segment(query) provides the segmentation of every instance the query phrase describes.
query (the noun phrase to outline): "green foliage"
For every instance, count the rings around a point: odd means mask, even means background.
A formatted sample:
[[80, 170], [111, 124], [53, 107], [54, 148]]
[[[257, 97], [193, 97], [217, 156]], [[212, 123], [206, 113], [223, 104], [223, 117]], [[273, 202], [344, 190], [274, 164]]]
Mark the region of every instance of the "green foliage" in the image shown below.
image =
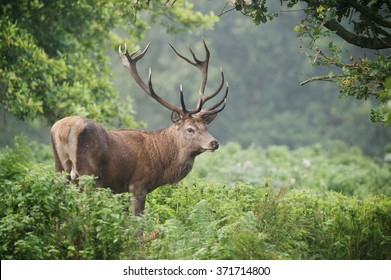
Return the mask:
[[86, 116], [106, 123], [130, 127], [135, 127], [136, 123], [131, 115], [133, 111], [129, 102], [119, 102], [118, 93], [114, 90], [109, 69], [108, 50], [117, 48], [124, 40], [113, 33], [113, 30], [127, 25], [130, 18], [133, 29], [129, 30], [132, 45], [142, 38], [147, 24], [133, 13], [128, 11], [145, 11], [150, 14], [154, 21], [163, 20], [165, 26], [172, 31], [180, 31], [184, 29], [198, 29], [202, 26], [210, 28], [217, 19], [212, 13], [205, 16], [198, 12], [190, 17], [185, 17], [192, 12], [192, 6], [186, 1], [179, 1], [173, 6], [164, 1], [73, 1], [55, 0], [57, 1], [3, 1], [0, 10], [0, 39], [2, 43], [0, 47], [0, 104], [17, 118], [23, 120], [31, 120], [41, 116], [52, 123], [62, 117], [70, 115]]
[[25, 142], [17, 141], [14, 150], [6, 150], [0, 156], [0, 195], [1, 199], [0, 208], [0, 242], [1, 246], [0, 253], [1, 259], [117, 259], [124, 255], [128, 258], [138, 258], [141, 248], [135, 231], [139, 226], [139, 221], [128, 214], [129, 202], [129, 194], [114, 196], [109, 190], [105, 189], [98, 191], [93, 190], [94, 180], [89, 177], [82, 178], [79, 185], [85, 191], [81, 192], [74, 186], [65, 184], [65, 177], [54, 174], [52, 167], [35, 163], [31, 158], [32, 153]]
[[172, 1], [172, 4], [168, 1], [153, 0], [155, 1], [138, 1], [146, 3], [143, 5], [148, 5], [149, 9], [153, 11], [151, 15], [151, 23], [158, 23], [165, 28], [168, 33], [184, 33], [192, 30], [196, 33], [201, 33], [202, 30], [212, 29], [214, 25], [220, 19], [211, 11], [204, 14], [194, 9], [194, 4], [188, 1], [182, 0]]
[[[353, 146], [359, 146], [367, 155], [384, 156], [384, 148], [391, 138], [391, 130], [381, 124], [372, 124], [368, 118], [371, 108], [377, 105], [376, 101], [369, 99], [356, 102], [337, 94], [338, 88], [332, 83], [312, 83], [300, 87], [301, 80], [308, 76], [314, 76], [313, 69], [299, 51], [295, 33], [291, 28], [301, 20], [299, 13], [286, 13], [269, 23], [261, 26], [256, 26], [246, 18], [237, 13], [222, 16], [212, 31], [204, 31], [203, 35], [211, 52], [208, 80], [206, 92], [212, 92], [220, 82], [220, 66], [222, 66], [226, 80], [229, 84], [229, 93], [226, 107], [210, 125], [210, 131], [222, 144], [231, 141], [240, 143], [244, 148], [254, 144], [264, 147], [272, 145], [286, 145], [293, 148], [327, 142], [330, 139], [339, 139]], [[187, 50], [190, 45], [198, 56], [203, 59], [204, 51], [201, 39], [191, 34], [178, 36], [166, 35], [161, 27], [156, 24], [147, 32], [142, 48], [151, 41], [151, 48], [138, 66], [143, 77], [147, 79], [148, 67], [152, 67], [154, 87], [161, 96], [175, 104], [179, 104], [178, 86], [183, 83], [186, 102], [190, 107], [197, 103], [197, 93], [200, 80], [196, 69], [176, 56], [167, 44], [169, 40], [181, 53], [190, 55]], [[113, 64], [117, 87], [125, 97], [131, 92], [134, 106], [137, 111], [136, 118], [145, 121], [150, 129], [158, 129], [170, 124], [170, 112], [146, 96], [135, 83], [129, 83], [128, 72], [123, 69], [122, 65]], [[206, 6], [204, 1], [197, 1], [197, 6], [205, 12], [211, 10], [221, 11], [221, 1], [210, 1]], [[279, 9], [279, 4], [276, 0], [274, 6], [274, 10]], [[225, 38], [236, 38], [229, 41]]]
[[[311, 145], [330, 139], [340, 139], [351, 145], [358, 145], [366, 154], [384, 157], [384, 147], [389, 143], [391, 131], [380, 124], [375, 125], [368, 121], [369, 111], [378, 104], [371, 99], [353, 104], [350, 99], [331, 94], [339, 90], [332, 83], [312, 84], [303, 87], [299, 85], [303, 77], [317, 75], [298, 51], [297, 41], [291, 28], [302, 19], [300, 13], [284, 13], [275, 20], [260, 28], [238, 13], [223, 16], [211, 31], [202, 31], [211, 52], [207, 91], [215, 89], [220, 80], [220, 64], [230, 88], [227, 106], [211, 125], [210, 131], [222, 144], [232, 140], [246, 147], [254, 144], [266, 147], [272, 145], [286, 145], [292, 148]], [[77, 53], [82, 60], [89, 58], [88, 51], [97, 48], [110, 56], [116, 88], [121, 92], [121, 99], [107, 91], [99, 97], [87, 87], [95, 78], [76, 77], [78, 81], [67, 86], [50, 83], [49, 91], [56, 91], [49, 96], [29, 90], [36, 84], [46, 84], [40, 77], [45, 76], [52, 80], [60, 74], [54, 69], [34, 77], [33, 69], [46, 68], [53, 64], [65, 65], [64, 72], [96, 73], [95, 71], [81, 70], [84, 66], [90, 68], [91, 64], [72, 66], [66, 59], [75, 55], [61, 52], [62, 58], [48, 55], [46, 61], [36, 60], [28, 65], [33, 68], [18, 67], [15, 73], [29, 70], [31, 74], [17, 80], [25, 85], [29, 95], [19, 103], [15, 98], [18, 94], [11, 95], [7, 102], [14, 104], [19, 112], [28, 113], [31, 104], [49, 97], [48, 112], [63, 116], [69, 114], [87, 115], [104, 123], [108, 127], [135, 127], [131, 105], [136, 112], [137, 125], [141, 125], [140, 120], [144, 121], [151, 130], [167, 126], [170, 121], [169, 112], [145, 95], [131, 79], [128, 72], [118, 60], [117, 47], [126, 40], [130, 49], [137, 49], [136, 42], [143, 46], [151, 40], [151, 48], [138, 66], [144, 80], [148, 75], [148, 67], [152, 67], [154, 75], [154, 85], [159, 94], [173, 103], [179, 104], [178, 85], [184, 84], [186, 102], [191, 105], [196, 103], [199, 78], [195, 68], [177, 58], [166, 42], [171, 42], [185, 54], [189, 44], [202, 59], [204, 52], [201, 40], [198, 36], [201, 27], [215, 21], [216, 17], [209, 17], [211, 11], [220, 12], [223, 4], [219, 1], [194, 1], [194, 11], [201, 10], [207, 20], [193, 25], [191, 29], [179, 35], [167, 34], [162, 21], [180, 30], [187, 24], [177, 20], [176, 16], [186, 7], [183, 1], [170, 1], [164, 6], [155, 1], [132, 1], [131, 5], [126, 1], [115, 8], [126, 23], [120, 25], [127, 30], [119, 32], [122, 37], [106, 32], [97, 35], [103, 36], [102, 41], [85, 47], [86, 51]], [[47, 123], [39, 117], [31, 126], [15, 120], [8, 113], [5, 105], [0, 105], [0, 131], [0, 145], [12, 145], [14, 135], [24, 134], [30, 136], [40, 143], [49, 143], [50, 139], [47, 127], [40, 128]], [[373, 118], [383, 119], [385, 111], [388, 107], [387, 103], [372, 112]], [[67, 41], [53, 35], [42, 44], [57, 41], [62, 49]], [[24, 61], [32, 60], [34, 47], [30, 46], [25, 50], [30, 56], [23, 56]], [[280, 10], [279, 1], [273, 1], [271, 11]], [[16, 23], [20, 27], [34, 29], [35, 24], [30, 22], [23, 25]], [[165, 16], [159, 17], [161, 11], [165, 9]], [[155, 24], [148, 24], [152, 16]], [[141, 43], [138, 38], [143, 38], [144, 32], [146, 36]], [[83, 36], [81, 40], [95, 38]], [[14, 8], [16, 1], [9, 1]], [[17, 84], [8, 79], [6, 83]], [[23, 14], [28, 15], [22, 5]], [[104, 78], [112, 74], [97, 76]], [[0, 94], [0, 99], [8, 94]], [[13, 53], [6, 49], [7, 55]], [[33, 14], [38, 17], [40, 11]], [[59, 60], [64, 62], [53, 63]]]
[[251, 147], [247, 149], [241, 149], [237, 143], [230, 143], [214, 154], [206, 154], [199, 157], [191, 174], [196, 177], [209, 181], [217, 181], [227, 183], [241, 181], [248, 183], [264, 184], [268, 182], [277, 187], [283, 187], [291, 189], [308, 189], [340, 192], [346, 195], [353, 195], [362, 198], [372, 194], [382, 194], [391, 195], [391, 166], [385, 163], [380, 164], [367, 157], [356, 147], [349, 147], [342, 142], [334, 141], [325, 144], [317, 144], [311, 147], [301, 148], [290, 150], [285, 146], [271, 146], [265, 149], [258, 147]]
[[[317, 259], [389, 259], [390, 239], [389, 233], [391, 224], [389, 219], [390, 211], [390, 199], [383, 196], [371, 197], [361, 200], [332, 192], [327, 192], [322, 195], [309, 191], [294, 191], [287, 194], [278, 206], [273, 226], [276, 233], [283, 227], [287, 234], [279, 237], [275, 242], [281, 245], [281, 251], [297, 258], [304, 259], [312, 258]], [[384, 224], [384, 228], [379, 228], [379, 223]]]
[[379, 97], [377, 97], [383, 101], [382, 105], [381, 105], [377, 108], [371, 110], [371, 120], [375, 122], [380, 122], [391, 123], [391, 107], [390, 109], [391, 103], [387, 100], [391, 100], [391, 76], [388, 76], [385, 80], [384, 85], [384, 89], [382, 90], [376, 91]]
[[[361, 199], [322, 189], [291, 190], [282, 187], [272, 178], [265, 178], [263, 183], [244, 183], [232, 181], [227, 184], [189, 178], [176, 185], [161, 187], [148, 195], [145, 213], [142, 217], [133, 217], [130, 213], [129, 194], [114, 195], [107, 189], [95, 189], [93, 177], [81, 177], [79, 185], [83, 191], [70, 184], [66, 184], [62, 174], [54, 174], [51, 167], [34, 161], [34, 151], [20, 138], [13, 149], [4, 149], [0, 155], [0, 259], [391, 259], [391, 198], [385, 195], [369, 196]], [[289, 161], [296, 156], [285, 147], [271, 147], [265, 154], [272, 158], [275, 165]], [[250, 150], [242, 150], [232, 144], [226, 148], [234, 157], [242, 154], [251, 155]], [[347, 159], [342, 154], [338, 160], [346, 163]], [[318, 174], [318, 180], [322, 181], [322, 175]], [[360, 157], [353, 157], [357, 161], [361, 161]], [[329, 167], [324, 166], [326, 175]], [[306, 152], [314, 153], [312, 148]], [[368, 177], [377, 175], [367, 173]]]
[[[373, 106], [370, 118], [374, 122], [383, 122], [390, 123], [389, 115], [391, 110], [387, 104], [391, 99], [387, 91], [386, 80], [391, 74], [390, 50], [391, 42], [391, 37], [389, 32], [390, 24], [389, 20], [391, 9], [389, 1], [368, 1], [364, 0], [356, 1], [312, 1], [280, 0], [281, 6], [290, 9], [303, 9], [302, 22], [294, 27], [302, 44], [301, 48], [314, 66], [323, 66], [327, 71], [326, 75], [312, 77], [301, 83], [304, 84], [314, 81], [333, 81], [340, 89], [340, 93], [345, 96], [353, 96], [359, 99], [373, 97], [381, 102], [381, 106]], [[253, 1], [229, 1], [242, 13], [252, 18], [255, 24], [266, 23], [283, 12], [270, 12], [274, 7], [274, 1], [259, 0]], [[346, 43], [363, 48], [377, 50], [376, 52], [359, 52], [346, 44], [337, 47], [342, 38], [342, 43]]]
[[[391, 242], [390, 238], [391, 226], [389, 218], [391, 211], [391, 201], [389, 197], [383, 196], [369, 197], [361, 200], [333, 192], [299, 191], [298, 190], [287, 192], [283, 189], [277, 192], [266, 186], [255, 184], [236, 183], [231, 186], [192, 180], [176, 186], [160, 188], [149, 195], [147, 210], [145, 217], [149, 221], [159, 222], [155, 226], [161, 235], [147, 245], [145, 254], [154, 259], [390, 259]], [[163, 204], [166, 210], [162, 212], [156, 209], [156, 202]], [[169, 208], [173, 217], [166, 219]]]
[[[79, 188], [66, 182], [64, 174], [54, 174], [48, 148], [36, 144], [32, 147], [22, 140], [17, 140], [13, 149], [5, 148], [0, 153], [0, 255], [2, 259], [302, 259], [391, 259], [391, 236], [390, 165], [367, 158], [357, 148], [338, 142], [326, 142], [309, 147], [291, 150], [286, 146], [252, 147], [244, 150], [237, 144], [229, 144], [212, 155], [200, 155], [192, 175], [177, 185], [162, 187], [148, 195], [146, 211], [142, 217], [131, 217], [129, 194], [113, 195], [108, 189], [94, 189], [94, 177], [80, 177]], [[198, 13], [188, 1], [78, 1], [77, 6], [73, 1], [3, 1], [0, 11], [0, 57], [0, 105], [20, 119], [46, 118], [50, 123], [64, 115], [79, 114], [116, 125], [135, 126], [128, 102], [120, 102], [110, 80], [107, 52], [124, 40], [110, 32], [121, 25], [130, 24], [131, 45], [142, 38], [148, 25], [143, 19], [147, 17], [171, 32], [196, 31], [212, 25], [217, 19], [213, 13]], [[269, 145], [282, 143], [297, 146], [310, 142], [315, 132], [323, 137], [325, 124], [345, 123], [347, 117], [357, 125], [356, 114], [332, 104], [327, 96], [319, 102], [331, 104], [326, 111], [323, 104], [308, 103], [307, 99], [278, 95], [282, 88], [292, 88], [290, 77], [297, 77], [297, 70], [290, 63], [304, 66], [293, 59], [287, 64], [282, 56], [288, 56], [285, 34], [268, 31], [255, 45], [242, 43], [240, 51], [233, 43], [249, 33], [239, 23], [229, 32], [220, 33], [236, 40], [217, 40], [210, 45], [211, 50], [226, 50], [230, 62], [225, 71], [239, 93], [248, 93], [244, 85], [251, 84], [253, 93], [235, 99], [234, 105], [256, 104], [253, 109], [237, 110], [222, 120], [221, 128], [247, 145], [262, 138]], [[308, 36], [311, 63], [328, 67], [327, 79], [335, 79], [343, 95], [364, 98], [374, 95], [383, 105], [372, 112], [372, 120], [389, 121], [388, 104], [390, 87], [388, 54], [375, 53], [376, 59], [354, 59], [344, 53], [345, 47], [334, 43], [325, 44], [323, 39], [334, 34], [323, 29], [321, 24], [348, 16], [352, 9], [345, 9], [346, 13], [335, 13], [325, 4], [316, 6], [303, 23], [295, 28], [301, 38]], [[267, 14], [267, 1], [236, 1], [236, 8], [261, 23], [271, 19], [278, 14]], [[162, 78], [165, 87], [173, 69], [177, 68], [168, 57], [160, 56], [168, 76]], [[268, 73], [260, 73], [249, 67], [243, 67], [237, 76], [237, 65], [268, 65]], [[335, 129], [337, 134], [342, 133], [346, 139], [357, 138], [357, 134], [349, 134], [351, 125]], [[356, 32], [366, 33], [371, 27], [354, 23]], [[265, 81], [274, 81], [281, 87], [277, 89], [269, 82], [259, 89], [261, 75]], [[272, 36], [284, 49], [275, 51], [270, 41]], [[268, 52], [264, 62], [257, 59], [256, 52]], [[239, 119], [245, 135], [232, 124]], [[366, 126], [356, 125], [363, 135], [368, 136]], [[283, 1], [291, 7], [303, 1]], [[212, 81], [221, 76], [217, 71], [209, 76]], [[268, 96], [260, 92], [272, 93], [273, 101], [265, 102]], [[369, 138], [365, 141], [377, 148], [378, 144]], [[158, 61], [160, 47], [151, 60]], [[300, 124], [307, 133], [298, 134]], [[180, 71], [179, 78], [184, 78], [187, 71]], [[274, 70], [285, 68], [284, 75]], [[251, 118], [260, 122], [247, 122]], [[319, 41], [321, 49], [314, 46]], [[196, 53], [203, 47], [199, 44]]]
[[[129, 107], [123, 108], [117, 107], [115, 93], [110, 83], [110, 77], [105, 53], [107, 45], [107, 28], [113, 28], [113, 23], [108, 16], [112, 8], [101, 3], [94, 3], [88, 4], [85, 0], [76, 5], [66, 5], [61, 1], [53, 1], [49, 4], [45, 4], [41, 1], [16, 3], [11, 1], [8, 5], [3, 5], [1, 9], [2, 18], [0, 22], [2, 43], [0, 52], [2, 57], [0, 86], [1, 90], [1, 104], [16, 117], [23, 120], [33, 119], [39, 116], [43, 116], [51, 123], [64, 116], [75, 114], [101, 119], [105, 118], [110, 119], [116, 118], [120, 112], [129, 111]], [[131, 120], [127, 119], [129, 125], [135, 125]]]

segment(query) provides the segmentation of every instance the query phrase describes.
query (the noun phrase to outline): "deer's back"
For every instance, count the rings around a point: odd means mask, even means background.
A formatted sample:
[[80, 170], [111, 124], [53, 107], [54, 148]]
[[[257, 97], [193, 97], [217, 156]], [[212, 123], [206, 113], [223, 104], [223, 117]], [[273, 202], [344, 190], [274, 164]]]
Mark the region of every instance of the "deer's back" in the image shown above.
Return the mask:
[[173, 148], [173, 143], [163, 145], [160, 131], [144, 131], [123, 129], [108, 131], [100, 124], [87, 118], [72, 116], [60, 120], [54, 124], [51, 130], [52, 142], [56, 163], [56, 171], [65, 171], [76, 177], [83, 175], [97, 175], [99, 185], [110, 188], [117, 193], [131, 191], [138, 193], [143, 192], [148, 192], [160, 185], [177, 181], [176, 174], [171, 175], [172, 171], [166, 159], [176, 155], [171, 150], [168, 154], [163, 147], [169, 146]]
[[118, 164], [115, 167], [115, 162], [123, 162], [123, 158], [126, 157], [119, 139], [112, 138], [104, 127], [95, 121], [81, 117], [73, 116], [64, 118], [55, 123], [51, 129], [51, 133], [53, 149], [56, 155], [56, 171], [65, 171], [75, 175], [74, 177], [85, 175], [94, 175], [98, 177], [98, 181], [100, 185], [112, 188], [115, 192], [123, 191], [127, 191], [126, 185], [126, 181], [130, 175], [123, 171], [123, 164]]

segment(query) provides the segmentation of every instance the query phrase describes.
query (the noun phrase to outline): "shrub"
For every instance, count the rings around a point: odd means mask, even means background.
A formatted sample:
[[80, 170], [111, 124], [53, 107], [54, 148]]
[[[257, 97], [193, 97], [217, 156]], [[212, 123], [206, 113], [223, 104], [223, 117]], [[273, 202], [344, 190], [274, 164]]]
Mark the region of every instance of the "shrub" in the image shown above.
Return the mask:
[[94, 179], [87, 176], [80, 179], [80, 185], [85, 191], [81, 192], [73, 185], [66, 185], [63, 175], [55, 175], [51, 167], [35, 163], [29, 159], [28, 145], [19, 140], [13, 151], [8, 149], [1, 154], [0, 159], [1, 166], [0, 173], [0, 242], [1, 246], [0, 251], [1, 259], [98, 259], [139, 258], [140, 249], [141, 245], [136, 235], [136, 230], [139, 226], [140, 222], [125, 211], [130, 205], [128, 194], [114, 195], [107, 189], [93, 190]]
[[[155, 217], [161, 223], [156, 226], [160, 232], [160, 237], [149, 244], [150, 257], [160, 259], [323, 259], [391, 259], [391, 222], [389, 218], [391, 213], [391, 199], [385, 196], [378, 196], [359, 199], [328, 191], [321, 193], [309, 190], [303, 191], [297, 190], [276, 192], [266, 186], [239, 183], [232, 186], [198, 181], [186, 182], [175, 187], [161, 188], [150, 194], [153, 201], [164, 200], [172, 200], [167, 205], [176, 213], [176, 217], [165, 220]], [[148, 205], [147, 211], [154, 211], [154, 207]], [[152, 214], [159, 216], [158, 212]]]
[[[144, 216], [134, 217], [130, 214], [130, 194], [115, 195], [108, 189], [94, 188], [94, 179], [90, 176], [81, 177], [79, 182], [82, 192], [74, 185], [65, 183], [64, 174], [54, 174], [51, 166], [35, 162], [29, 145], [18, 139], [13, 150], [5, 148], [0, 154], [0, 259], [391, 259], [391, 198], [385, 195], [349, 196], [329, 190], [331, 167], [342, 161], [342, 166], [352, 166], [352, 170], [368, 167], [383, 174], [377, 179], [373, 177], [380, 173], [368, 173], [361, 183], [362, 193], [370, 193], [374, 188], [364, 188], [368, 181], [380, 185], [388, 181], [390, 175], [386, 174], [387, 166], [380, 166], [374, 162], [364, 165], [360, 154], [350, 158], [335, 153], [336, 159], [325, 158], [325, 150], [315, 147], [292, 151], [282, 147], [272, 147], [256, 152], [248, 150], [243, 151], [234, 145], [228, 146], [229, 153], [221, 153], [229, 167], [231, 157], [236, 161], [244, 154], [255, 163], [252, 170], [261, 170], [277, 165], [284, 166], [273, 175], [264, 170], [258, 183], [227, 181], [229, 173], [219, 183], [189, 177], [177, 185], [161, 187], [148, 195]], [[295, 174], [300, 188], [294, 186], [282, 187]], [[360, 181], [352, 182], [352, 174], [347, 174], [346, 184], [351, 187]], [[308, 159], [311, 163], [297, 169], [295, 165], [303, 165], [303, 158]], [[341, 186], [343, 181], [336, 177], [336, 185]], [[215, 170], [223, 168], [221, 163]], [[259, 164], [254, 160], [259, 157]]]

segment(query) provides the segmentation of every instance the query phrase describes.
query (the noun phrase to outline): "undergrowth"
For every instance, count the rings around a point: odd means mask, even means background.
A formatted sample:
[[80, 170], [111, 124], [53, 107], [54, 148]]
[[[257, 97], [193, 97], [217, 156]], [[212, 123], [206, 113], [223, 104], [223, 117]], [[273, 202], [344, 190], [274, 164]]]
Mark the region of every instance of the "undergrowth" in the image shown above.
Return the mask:
[[331, 142], [290, 150], [285, 146], [271, 146], [266, 148], [254, 147], [243, 149], [236, 143], [229, 143], [220, 150], [213, 154], [204, 154], [198, 158], [191, 175], [204, 180], [227, 183], [244, 182], [251, 184], [270, 184], [277, 188], [282, 187], [293, 189], [311, 189], [317, 191], [335, 191], [348, 195], [362, 198], [376, 194], [385, 194], [391, 197], [391, 164], [385, 162], [381, 159], [373, 159], [365, 156], [358, 147], [350, 147], [339, 141], [329, 141]]
[[[391, 259], [391, 200], [389, 196], [375, 192], [364, 197], [348, 196], [339, 192], [322, 189], [286, 186], [276, 178], [262, 177], [259, 182], [222, 181], [217, 183], [208, 180], [189, 177], [177, 185], [161, 187], [148, 195], [145, 213], [140, 217], [133, 217], [130, 213], [130, 194], [113, 195], [108, 189], [98, 189], [94, 187], [94, 178], [86, 176], [81, 178], [82, 193], [75, 185], [65, 183], [64, 175], [54, 173], [51, 165], [35, 162], [33, 153], [26, 143], [18, 141], [13, 149], [4, 149], [0, 155], [0, 259]], [[288, 166], [286, 160], [293, 156], [283, 149], [272, 148], [274, 161], [281, 157], [281, 166]], [[320, 159], [309, 158], [312, 165], [321, 163]], [[373, 165], [380, 170], [387, 166], [380, 166], [372, 162], [369, 166]], [[326, 180], [318, 173], [319, 181]], [[292, 161], [302, 162], [300, 158]], [[363, 164], [358, 160], [357, 165]]]

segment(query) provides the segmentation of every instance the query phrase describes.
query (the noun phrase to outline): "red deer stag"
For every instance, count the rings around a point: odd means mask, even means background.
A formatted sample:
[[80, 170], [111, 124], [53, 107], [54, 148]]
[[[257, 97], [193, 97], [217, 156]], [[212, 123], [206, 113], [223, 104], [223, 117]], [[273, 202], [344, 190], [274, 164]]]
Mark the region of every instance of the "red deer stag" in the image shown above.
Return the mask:
[[177, 183], [187, 175], [191, 170], [196, 156], [206, 151], [213, 151], [219, 148], [219, 142], [207, 132], [207, 126], [225, 106], [228, 92], [228, 85], [227, 83], [225, 94], [219, 102], [207, 108], [203, 108], [206, 102], [216, 96], [221, 90], [224, 85], [224, 75], [221, 69], [221, 81], [216, 90], [209, 95], [204, 95], [208, 74], [208, 66], [210, 53], [204, 40], [203, 42], [207, 58], [203, 60], [198, 59], [191, 48], [189, 48], [194, 61], [182, 55], [170, 44], [176, 55], [200, 70], [201, 74], [201, 83], [199, 89], [199, 98], [195, 109], [187, 109], [181, 85], [180, 87], [180, 99], [181, 107], [177, 107], [161, 98], [155, 91], [152, 84], [151, 68], [149, 71], [149, 78], [147, 84], [142, 80], [137, 70], [136, 64], [147, 52], [149, 44], [140, 54], [138, 50], [130, 54], [125, 46], [125, 54], [119, 46], [119, 54], [123, 64], [129, 71], [133, 78], [143, 91], [172, 112], [171, 119], [173, 123], [170, 127], [154, 131], [149, 131], [129, 129], [120, 129], [108, 132], [103, 126], [92, 120], [76, 116], [66, 117], [56, 122], [51, 129], [51, 137], [56, 171], [70, 173], [70, 180], [75, 181], [80, 175], [97, 175], [97, 185], [111, 188], [115, 193], [132, 192], [133, 215], [138, 215], [144, 210], [146, 195], [158, 187], [167, 184]]

